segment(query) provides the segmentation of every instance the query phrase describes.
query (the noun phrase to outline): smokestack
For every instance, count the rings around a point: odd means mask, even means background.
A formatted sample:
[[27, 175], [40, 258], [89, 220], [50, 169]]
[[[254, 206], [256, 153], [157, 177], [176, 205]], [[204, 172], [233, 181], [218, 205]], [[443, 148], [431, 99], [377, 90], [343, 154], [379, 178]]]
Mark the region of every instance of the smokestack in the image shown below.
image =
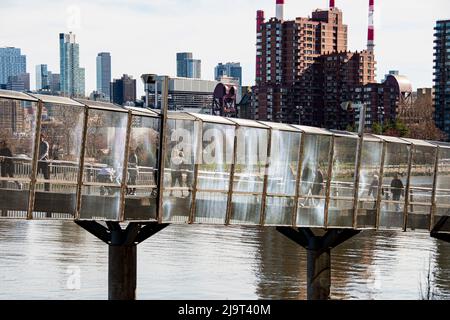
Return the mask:
[[284, 17], [284, 0], [276, 0], [276, 17], [278, 20], [283, 21]]
[[369, 16], [368, 35], [368, 46], [367, 48], [369, 52], [374, 52], [375, 45], [374, 38], [375, 40], [374, 20], [374, 0], [369, 0]]
[[330, 6], [328, 7], [332, 8], [335, 8], [335, 0], [330, 0]]

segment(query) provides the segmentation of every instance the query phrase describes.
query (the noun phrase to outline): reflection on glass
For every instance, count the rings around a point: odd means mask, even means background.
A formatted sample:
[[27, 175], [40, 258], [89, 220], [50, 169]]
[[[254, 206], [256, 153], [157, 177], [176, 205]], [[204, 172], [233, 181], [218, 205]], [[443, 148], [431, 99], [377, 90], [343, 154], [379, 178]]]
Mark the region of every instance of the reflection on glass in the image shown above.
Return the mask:
[[410, 145], [399, 143], [388, 143], [387, 145], [385, 158], [383, 179], [382, 198], [379, 229], [402, 229], [404, 222], [405, 189], [407, 180], [408, 168], [408, 162], [410, 150]]
[[[439, 152], [438, 169], [437, 181], [436, 192], [436, 209], [433, 228], [442, 220], [450, 216], [450, 148], [442, 147]], [[450, 229], [447, 223], [447, 228], [442, 231], [450, 232]]]
[[36, 126], [37, 104], [32, 102], [0, 98], [0, 165], [1, 169], [0, 186], [0, 216], [4, 217], [27, 218], [29, 192], [31, 177], [34, 142]]
[[265, 169], [267, 162], [268, 140], [268, 130], [266, 129], [243, 127], [239, 127], [236, 132], [237, 136], [237, 143], [235, 173], [234, 177], [232, 201], [232, 215], [231, 224], [260, 224], [261, 202], [264, 184]]
[[[89, 109], [88, 126], [86, 140], [85, 161], [83, 179], [83, 191], [82, 204], [80, 214], [80, 219], [91, 219], [94, 217], [99, 220], [103, 219], [110, 220], [120, 220], [120, 188], [122, 181], [122, 177], [125, 152], [125, 145], [128, 114], [123, 112], [116, 112], [103, 110]], [[110, 212], [110, 208], [117, 208], [116, 211]]]
[[194, 173], [197, 154], [198, 121], [190, 120], [184, 120], [168, 119], [167, 124], [168, 135], [165, 147], [165, 158], [163, 202], [163, 221], [168, 222], [188, 222], [192, 203], [192, 193], [194, 181]]
[[381, 142], [371, 141], [364, 141], [363, 146], [361, 162], [358, 197], [357, 226], [361, 228], [375, 228], [377, 215], [377, 203], [379, 192], [379, 187], [381, 168], [383, 144]]
[[77, 183], [79, 168], [79, 164], [82, 142], [84, 115], [84, 107], [50, 103], [45, 103], [43, 106], [38, 158], [38, 166], [35, 203], [33, 216], [36, 218], [42, 217], [44, 214], [46, 218], [53, 217], [61, 218], [62, 214], [69, 214], [68, 219], [76, 212], [76, 201]]
[[159, 119], [149, 117], [132, 115], [132, 125], [130, 135], [128, 166], [127, 175], [128, 175], [125, 200], [125, 220], [137, 220], [146, 221], [152, 219], [156, 219], [157, 201], [157, 166], [158, 162], [157, 151], [159, 143]]
[[303, 159], [302, 163], [301, 174], [299, 189], [298, 210], [297, 217], [297, 226], [302, 227], [324, 227], [324, 214], [326, 190], [325, 191], [328, 178], [327, 173], [329, 165], [330, 150], [331, 144], [331, 136], [303, 134], [304, 143], [302, 154]]
[[436, 148], [431, 146], [415, 146], [413, 150], [410, 184], [408, 215], [408, 228], [415, 229], [429, 230], [432, 199], [432, 193], [434, 178], [434, 173], [436, 157]]
[[267, 197], [265, 213], [265, 225], [270, 225], [291, 226], [294, 207], [294, 199], [296, 188], [297, 170], [299, 159], [299, 153], [301, 134], [294, 132], [288, 132], [272, 130], [271, 143], [271, 154], [268, 173]]
[[231, 168], [233, 156], [235, 130], [234, 126], [208, 123], [204, 123], [203, 128], [202, 151], [202, 159], [198, 173], [195, 216], [195, 223], [207, 223], [224, 224], [227, 211], [227, 205]]
[[335, 227], [351, 227], [353, 223], [354, 191], [354, 178], [357, 147], [358, 140], [354, 138], [336, 136], [334, 144], [333, 173], [332, 174], [330, 196], [330, 201], [328, 217], [329, 217], [328, 225]]

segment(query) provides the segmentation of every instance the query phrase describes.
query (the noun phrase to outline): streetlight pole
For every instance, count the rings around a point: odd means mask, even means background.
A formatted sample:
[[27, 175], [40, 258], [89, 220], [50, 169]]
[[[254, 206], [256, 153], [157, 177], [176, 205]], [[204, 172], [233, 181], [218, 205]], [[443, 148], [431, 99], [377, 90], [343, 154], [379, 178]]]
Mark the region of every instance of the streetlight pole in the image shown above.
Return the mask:
[[354, 194], [353, 217], [353, 228], [356, 229], [357, 227], [357, 219], [359, 196], [359, 186], [361, 171], [362, 153], [364, 140], [364, 136], [366, 115], [366, 106], [363, 102], [362, 104], [355, 104], [355, 108], [357, 112], [359, 107], [359, 113], [360, 111], [359, 119], [358, 138], [356, 159], [355, 164]]
[[303, 106], [296, 106], [297, 111], [298, 109], [299, 117], [299, 125], [303, 124], [302, 123], [302, 119], [301, 119], [303, 111]]

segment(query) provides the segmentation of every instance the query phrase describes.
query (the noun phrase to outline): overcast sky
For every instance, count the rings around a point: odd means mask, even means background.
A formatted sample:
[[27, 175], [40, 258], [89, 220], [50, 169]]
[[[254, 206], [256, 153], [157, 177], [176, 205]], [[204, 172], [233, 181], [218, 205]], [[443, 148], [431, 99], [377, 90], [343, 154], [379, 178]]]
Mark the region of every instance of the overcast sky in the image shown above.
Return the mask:
[[[35, 64], [48, 64], [50, 70], [59, 73], [59, 50], [58, 33], [72, 31], [76, 34], [80, 49], [81, 66], [86, 68], [86, 92], [90, 92], [96, 88], [96, 54], [103, 51], [111, 52], [113, 79], [127, 72], [137, 78], [143, 73], [167, 74], [176, 77], [176, 52], [189, 51], [194, 52], [194, 57], [202, 60], [202, 79], [214, 79], [214, 65], [220, 62], [237, 61], [243, 65], [243, 85], [249, 85], [254, 83], [256, 29], [255, 24], [256, 10], [263, 9], [267, 17], [275, 16], [275, 0], [109, 0], [86, 0], [76, 1], [54, 0], [0, 0], [0, 46], [20, 47], [27, 56], [27, 69], [31, 74], [32, 88], [35, 89]], [[389, 70], [398, 70], [410, 78], [415, 88], [432, 86], [433, 70], [433, 28], [437, 19], [450, 19], [450, 0], [413, 1], [409, 0], [376, 0], [376, 56], [378, 63], [377, 75], [380, 81]], [[336, 0], [336, 5], [343, 10], [345, 23], [349, 26], [349, 50], [362, 50], [366, 47], [368, 0]], [[285, 19], [292, 19], [298, 16], [309, 16], [315, 8], [327, 8], [328, 0], [285, 0]], [[142, 93], [142, 86], [138, 80], [138, 95]]]

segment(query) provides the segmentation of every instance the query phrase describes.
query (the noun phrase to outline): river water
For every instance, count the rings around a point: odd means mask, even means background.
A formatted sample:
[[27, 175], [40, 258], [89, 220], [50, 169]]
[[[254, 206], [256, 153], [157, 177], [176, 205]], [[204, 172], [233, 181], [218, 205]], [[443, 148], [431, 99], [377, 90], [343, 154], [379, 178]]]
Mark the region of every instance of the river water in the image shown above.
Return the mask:
[[[138, 299], [306, 299], [306, 254], [304, 250], [272, 229], [233, 227], [185, 226], [170, 226], [138, 247]], [[72, 222], [48, 221], [4, 221], [0, 222], [0, 299], [107, 299], [107, 245], [98, 240]], [[428, 233], [376, 232], [366, 231], [332, 251], [332, 299], [420, 299], [430, 287], [435, 299], [450, 299], [450, 245], [430, 238]]]

